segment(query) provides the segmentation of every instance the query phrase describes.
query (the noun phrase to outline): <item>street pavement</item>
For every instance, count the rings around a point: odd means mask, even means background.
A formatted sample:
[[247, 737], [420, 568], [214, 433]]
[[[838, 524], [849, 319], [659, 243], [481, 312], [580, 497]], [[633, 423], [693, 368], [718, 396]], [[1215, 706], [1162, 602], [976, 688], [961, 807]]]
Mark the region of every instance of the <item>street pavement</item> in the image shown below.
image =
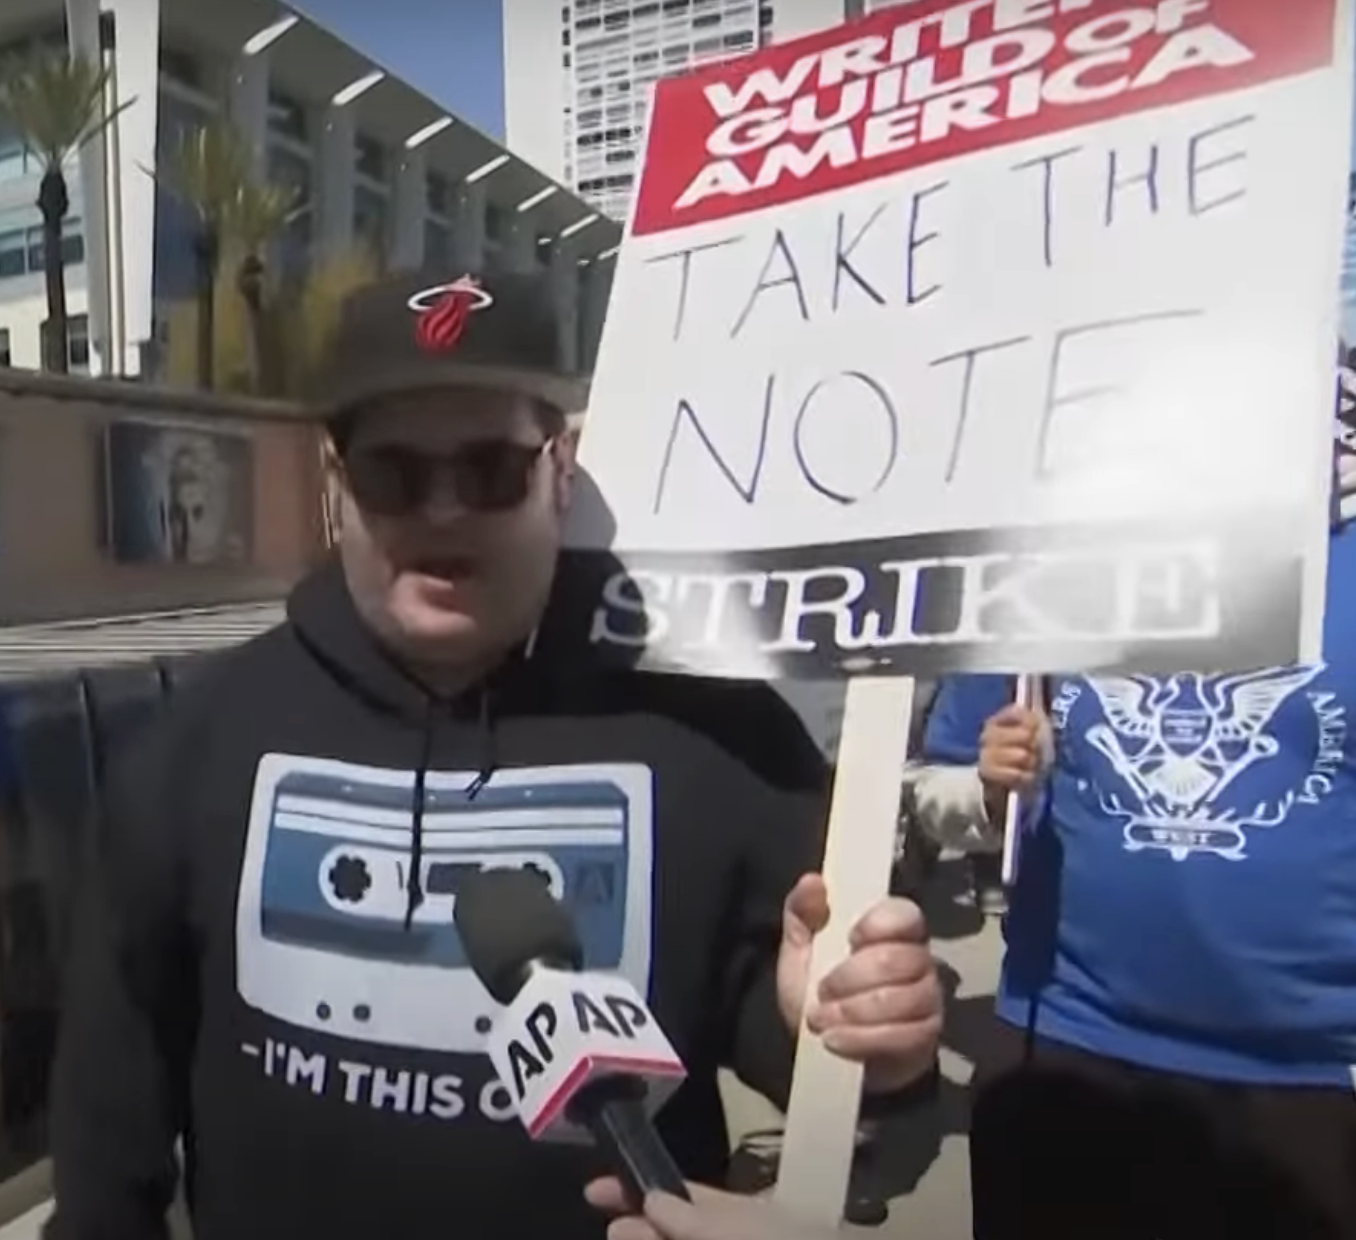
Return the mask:
[[[940, 1102], [934, 1113], [905, 1116], [885, 1129], [872, 1171], [872, 1180], [886, 1187], [891, 1200], [889, 1221], [879, 1228], [848, 1229], [885, 1240], [971, 1240], [964, 1092], [976, 1058], [992, 1026], [992, 1005], [1002, 947], [997, 920], [983, 918], [966, 898], [963, 862], [944, 860], [924, 899], [944, 980], [951, 992], [941, 1055], [943, 1082]], [[724, 1090], [733, 1138], [780, 1127], [780, 1117], [770, 1105], [728, 1078]]]

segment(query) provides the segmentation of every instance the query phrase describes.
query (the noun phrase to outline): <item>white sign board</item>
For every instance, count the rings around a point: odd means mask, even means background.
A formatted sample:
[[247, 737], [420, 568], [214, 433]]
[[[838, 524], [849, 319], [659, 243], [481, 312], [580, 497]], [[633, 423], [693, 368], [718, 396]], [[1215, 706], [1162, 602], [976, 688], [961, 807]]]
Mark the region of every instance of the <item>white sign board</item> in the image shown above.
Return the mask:
[[924, 0], [658, 85], [637, 201], [618, 263], [580, 457], [591, 483], [577, 504], [561, 581], [557, 632], [610, 656], [651, 667], [759, 677], [1067, 668], [1204, 668], [1284, 663], [1315, 652], [1321, 615], [1332, 442], [1332, 347], [1346, 198], [1350, 0], [1173, 0], [1122, 6], [1083, 0]]

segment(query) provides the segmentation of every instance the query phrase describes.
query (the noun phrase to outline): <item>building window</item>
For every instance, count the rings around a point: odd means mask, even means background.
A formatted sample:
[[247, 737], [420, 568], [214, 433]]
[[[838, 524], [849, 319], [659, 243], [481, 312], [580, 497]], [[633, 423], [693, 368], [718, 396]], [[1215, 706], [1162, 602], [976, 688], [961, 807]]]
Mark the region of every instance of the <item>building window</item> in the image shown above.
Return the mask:
[[0, 127], [0, 181], [20, 179], [29, 175], [37, 175], [41, 170], [41, 161], [27, 150], [22, 140], [19, 136]]
[[429, 268], [448, 269], [452, 261], [451, 232], [448, 226], [436, 220], [426, 220], [424, 230], [424, 265]]
[[309, 260], [312, 235], [313, 204], [312, 195], [312, 161], [290, 150], [272, 144], [268, 152], [268, 174], [270, 183], [293, 191], [293, 212], [277, 240], [277, 257], [285, 278], [295, 278], [305, 273]]
[[63, 221], [62, 230], [61, 252], [63, 266], [75, 266], [84, 262], [86, 257], [82, 226], [79, 218], [69, 217]]
[[427, 210], [431, 213], [444, 216], [448, 214], [451, 199], [449, 183], [447, 177], [437, 172], [430, 172], [427, 176]]
[[0, 277], [11, 277], [24, 275], [27, 271], [26, 250], [26, 234], [24, 230], [13, 230], [0, 233]]
[[90, 358], [89, 329], [88, 315], [84, 314], [68, 316], [67, 325], [67, 358], [69, 370], [73, 373], [88, 373]]
[[285, 147], [270, 145], [267, 156], [268, 177], [271, 184], [292, 190], [298, 202], [309, 200], [311, 194], [312, 160]]
[[54, 24], [44, 21], [41, 25], [25, 36], [13, 41], [0, 45], [0, 58], [8, 63], [10, 58], [23, 59], [46, 52], [57, 52], [63, 55], [67, 53], [67, 45], [64, 23], [59, 21]]
[[384, 195], [360, 184], [354, 191], [354, 213], [353, 230], [355, 239], [369, 249], [374, 258], [381, 260], [385, 258], [387, 233], [386, 223], [387, 215], [387, 202]]
[[11, 353], [10, 333], [8, 328], [0, 328], [0, 367], [8, 367], [12, 366]]
[[272, 91], [269, 96], [268, 109], [268, 128], [273, 133], [296, 142], [304, 143], [308, 141], [309, 130], [306, 106], [295, 98], [278, 91]]
[[157, 157], [162, 161], [169, 161], [174, 159], [187, 142], [194, 140], [201, 131], [211, 126], [215, 118], [210, 110], [174, 95], [162, 95], [159, 105], [157, 123]]
[[384, 184], [386, 180], [386, 152], [381, 143], [360, 133], [355, 140], [355, 168], [359, 175], [373, 182]]
[[506, 210], [497, 204], [488, 203], [485, 210], [485, 236], [488, 241], [498, 243], [503, 241], [508, 231], [508, 223]]
[[161, 46], [159, 57], [159, 70], [161, 75], [170, 81], [193, 90], [200, 90], [202, 85], [202, 76], [200, 67], [195, 57], [188, 53]]
[[[0, 233], [0, 278], [39, 273], [44, 270], [44, 242], [42, 225], [38, 225], [20, 230], [12, 230]], [[62, 256], [63, 267], [77, 265], [85, 260], [85, 252], [81, 221], [77, 218], [69, 217], [63, 221]]]

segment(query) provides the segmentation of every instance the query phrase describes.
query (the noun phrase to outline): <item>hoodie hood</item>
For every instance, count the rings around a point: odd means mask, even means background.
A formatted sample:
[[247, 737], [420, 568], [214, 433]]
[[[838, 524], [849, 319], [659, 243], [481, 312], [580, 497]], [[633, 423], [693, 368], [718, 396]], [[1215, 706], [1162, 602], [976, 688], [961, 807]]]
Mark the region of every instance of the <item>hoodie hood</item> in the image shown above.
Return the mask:
[[439, 695], [406, 670], [383, 646], [358, 614], [337, 555], [297, 585], [287, 603], [287, 619], [301, 644], [338, 684], [377, 713], [400, 720], [416, 729], [418, 746], [410, 758], [414, 774], [411, 809], [411, 832], [405, 925], [407, 932], [424, 898], [422, 882], [427, 777], [438, 729], [454, 722], [474, 724], [478, 734], [477, 773], [465, 792], [471, 801], [490, 783], [498, 764], [497, 729], [501, 715], [528, 707], [539, 710], [551, 701], [541, 664], [532, 664], [520, 649], [511, 652], [493, 672], [454, 695]]

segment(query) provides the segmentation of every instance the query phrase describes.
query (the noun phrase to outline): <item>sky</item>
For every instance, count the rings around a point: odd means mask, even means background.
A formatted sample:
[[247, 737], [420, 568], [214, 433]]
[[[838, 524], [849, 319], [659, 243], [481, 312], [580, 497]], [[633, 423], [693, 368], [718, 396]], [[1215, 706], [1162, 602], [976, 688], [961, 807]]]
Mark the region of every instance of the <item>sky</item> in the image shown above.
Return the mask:
[[461, 118], [501, 142], [504, 136], [504, 100], [502, 69], [502, 28], [500, 0], [291, 0], [293, 6]]

